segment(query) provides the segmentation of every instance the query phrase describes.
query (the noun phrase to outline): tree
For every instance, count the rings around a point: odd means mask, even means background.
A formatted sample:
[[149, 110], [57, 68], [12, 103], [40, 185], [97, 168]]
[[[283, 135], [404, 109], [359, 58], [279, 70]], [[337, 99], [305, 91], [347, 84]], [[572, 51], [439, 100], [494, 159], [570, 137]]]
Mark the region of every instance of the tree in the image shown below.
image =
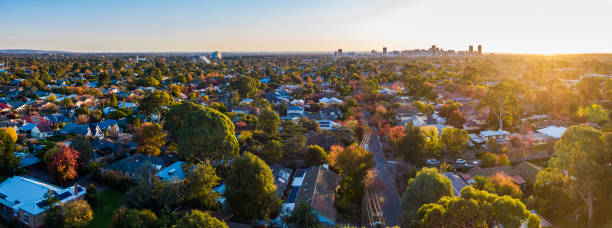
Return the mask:
[[420, 129], [424, 137], [424, 147], [423, 147], [425, 155], [429, 157], [440, 157], [440, 153], [441, 149], [440, 141], [439, 132], [435, 126], [422, 126]]
[[454, 196], [451, 183], [449, 179], [438, 173], [437, 169], [433, 168], [424, 168], [417, 173], [415, 178], [409, 180], [408, 185], [402, 196], [402, 206], [405, 212], [405, 218], [410, 219], [415, 218], [417, 210], [423, 205], [430, 203], [434, 203], [444, 196]]
[[280, 161], [283, 157], [283, 153], [282, 144], [277, 140], [269, 140], [264, 146], [262, 152], [262, 158], [269, 164], [275, 164]]
[[296, 227], [305, 228], [314, 228], [319, 226], [318, 216], [314, 213], [311, 205], [305, 202], [300, 202], [295, 208], [291, 213], [291, 214], [287, 216], [282, 218], [285, 223], [292, 225]]
[[293, 158], [293, 159], [297, 158], [301, 158], [301, 155], [303, 155], [304, 148], [306, 141], [306, 137], [304, 136], [305, 130], [301, 125], [291, 120], [286, 120], [282, 122], [282, 131], [280, 134], [284, 152], [286, 157]]
[[95, 183], [89, 183], [91, 184], [87, 187], [86, 192], [85, 199], [91, 207], [91, 208], [95, 209], [97, 207], [98, 199], [98, 194], [97, 189], [94, 184]]
[[519, 109], [518, 100], [515, 94], [516, 86], [510, 82], [506, 81], [502, 81], [502, 82], [489, 89], [486, 95], [479, 104], [482, 107], [488, 107], [490, 114], [489, 125], [495, 127], [496, 125], [500, 129], [507, 127], [513, 126], [519, 122], [518, 117]]
[[209, 163], [202, 163], [195, 165], [185, 179], [183, 186], [185, 187], [185, 201], [191, 204], [200, 208], [207, 208], [209, 209], [217, 207], [217, 198], [220, 197], [218, 193], [214, 191], [214, 187], [215, 187], [219, 184], [220, 178], [216, 175], [215, 170]]
[[320, 166], [320, 165], [328, 163], [328, 158], [327, 154], [324, 150], [324, 149], [317, 145], [311, 145], [307, 147], [306, 155], [304, 160], [308, 166]]
[[78, 159], [79, 155], [77, 151], [72, 147], [63, 144], [58, 152], [53, 155], [51, 163], [48, 166], [49, 171], [59, 182], [64, 184], [73, 179], [77, 177]]
[[483, 168], [492, 167], [496, 166], [497, 160], [497, 155], [494, 154], [489, 152], [485, 152], [481, 157], [481, 164]]
[[55, 94], [51, 94], [47, 97], [47, 101], [49, 102], [53, 102], [52, 103], [56, 101], [56, 97]]
[[201, 105], [190, 102], [184, 102], [171, 108], [165, 115], [164, 120], [163, 129], [167, 131], [170, 137], [174, 137], [182, 125], [185, 119], [192, 113], [203, 109], [205, 108]]
[[266, 219], [274, 217], [279, 213], [281, 201], [275, 194], [276, 188], [273, 175], [269, 167], [261, 159], [250, 153], [246, 152], [241, 156], [234, 160], [230, 172], [226, 181], [226, 189], [224, 194], [230, 206], [237, 216], [245, 220]]
[[527, 228], [540, 228], [541, 226], [541, 221], [540, 217], [534, 214], [529, 214], [527, 221]]
[[353, 202], [360, 200], [363, 188], [363, 181], [368, 171], [369, 170], [374, 167], [374, 163], [373, 154], [356, 144], [352, 144], [336, 156], [334, 161], [331, 162], [333, 167], [337, 170], [341, 178], [340, 185], [340, 195], [348, 199]]
[[89, 139], [81, 135], [76, 135], [72, 140], [71, 146], [79, 153], [78, 163], [82, 166], [83, 166], [92, 159], [93, 152], [94, 154], [93, 148]]
[[281, 122], [279, 115], [274, 111], [270, 108], [268, 107], [264, 109], [263, 109], [259, 115], [257, 126], [257, 128], [270, 135], [271, 136], [276, 136], [278, 133], [278, 129]]
[[184, 121], [177, 133], [178, 145], [178, 151], [181, 156], [189, 162], [212, 160], [221, 162], [225, 164], [238, 154], [239, 145], [235, 135], [234, 125], [228, 117], [216, 110], [209, 108], [204, 109], [191, 113]]
[[491, 176], [488, 178], [492, 185], [494, 186], [495, 190], [494, 192], [490, 192], [502, 196], [507, 195], [512, 197], [515, 198], [520, 199], [522, 196], [522, 192], [519, 186], [514, 183], [513, 179], [505, 175], [500, 173], [496, 173], [495, 175]]
[[176, 98], [180, 98], [181, 97], [182, 89], [180, 85], [176, 84], [171, 84], [169, 88], [170, 95]]
[[397, 144], [395, 149], [408, 161], [412, 162], [416, 165], [420, 165], [424, 163], [424, 155], [423, 150], [425, 142], [425, 138], [418, 127], [414, 126], [411, 124], [407, 124], [404, 128], [404, 135]]
[[163, 108], [173, 105], [174, 101], [170, 95], [163, 91], [156, 91], [148, 94], [140, 100], [140, 105], [138, 110], [142, 113], [148, 115], [156, 115], [161, 117], [162, 112]]
[[592, 225], [594, 213], [594, 203], [598, 197], [597, 194], [604, 185], [602, 180], [606, 180], [606, 175], [604, 171], [608, 169], [609, 164], [612, 163], [612, 150], [609, 146], [610, 134], [602, 134], [602, 132], [586, 125], [574, 125], [567, 129], [555, 145], [557, 156], [552, 158], [549, 163], [549, 167], [555, 169], [564, 170], [573, 180], [566, 183], [566, 189], [574, 195], [580, 196], [588, 210], [588, 224]]
[[78, 107], [80, 108], [75, 109], [74, 114], [76, 116], [84, 115], [89, 116], [91, 114], [89, 109], [85, 106], [81, 106], [83, 107]]
[[178, 221], [176, 227], [193, 228], [207, 227], [214, 228], [228, 228], [227, 224], [208, 214], [198, 210], [192, 210]]
[[141, 228], [158, 227], [157, 220], [158, 219], [155, 213], [148, 209], [139, 210], [137, 209], [129, 209], [123, 206], [113, 212], [111, 227], [116, 228]]
[[440, 137], [443, 145], [444, 145], [445, 150], [450, 151], [456, 151], [460, 152], [465, 145], [468, 139], [469, 139], [467, 131], [460, 129], [448, 127], [442, 129], [442, 133]]
[[108, 106], [113, 107], [118, 107], [118, 103], [117, 98], [115, 93], [112, 93], [110, 96]]
[[600, 123], [605, 122], [609, 120], [609, 111], [601, 106], [597, 104], [593, 104], [584, 108], [580, 108], [577, 112], [578, 116], [584, 117], [589, 121]]
[[14, 128], [0, 128], [0, 169], [2, 174], [6, 175], [10, 174], [14, 174], [15, 169], [19, 166], [20, 159], [14, 156], [14, 147], [17, 137]]
[[50, 190], [45, 193], [44, 198], [42, 204], [44, 205], [45, 213], [45, 225], [49, 227], [63, 227], [64, 219], [63, 208], [59, 199], [55, 197], [55, 192]]
[[74, 104], [71, 98], [64, 98], [61, 102], [61, 103], [64, 107], [64, 109], [72, 108], [74, 105]]
[[152, 156], [157, 156], [160, 154], [161, 150], [160, 151], [161, 146], [165, 145], [166, 134], [162, 130], [159, 124], [155, 123], [143, 123], [140, 127], [136, 132], [134, 136], [134, 140], [138, 146], [136, 150], [139, 154], [140, 153]]
[[413, 221], [413, 225], [419, 227], [447, 227], [451, 228], [460, 227], [493, 227], [499, 223], [505, 227], [520, 227], [523, 221], [528, 218], [529, 212], [521, 201], [507, 196], [499, 196], [467, 186], [461, 191], [461, 195], [457, 197], [444, 196], [436, 203], [424, 204], [417, 212], [417, 219]]
[[446, 118], [448, 124], [453, 126], [453, 127], [461, 129], [462, 128], [465, 121], [464, 117], [459, 108], [463, 105], [459, 102], [455, 102], [451, 100], [447, 100], [445, 104], [441, 106], [439, 112], [440, 116]]
[[82, 200], [74, 200], [69, 202], [64, 205], [64, 225], [67, 227], [84, 227], [88, 224], [93, 220], [93, 214], [92, 210], [90, 206], [86, 201]]
[[251, 98], [255, 96], [258, 92], [259, 91], [258, 87], [260, 83], [253, 78], [248, 76], [241, 76], [243, 77], [239, 77], [235, 80], [230, 83], [230, 86], [233, 91], [237, 91], [240, 97], [247, 98]]

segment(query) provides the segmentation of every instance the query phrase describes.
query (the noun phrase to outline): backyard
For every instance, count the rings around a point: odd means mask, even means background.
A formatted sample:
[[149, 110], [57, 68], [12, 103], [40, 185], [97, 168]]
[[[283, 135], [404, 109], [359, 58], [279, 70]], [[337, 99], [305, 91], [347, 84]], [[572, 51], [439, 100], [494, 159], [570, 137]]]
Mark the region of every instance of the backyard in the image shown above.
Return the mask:
[[93, 228], [106, 228], [110, 227], [111, 219], [113, 215], [113, 212], [121, 206], [123, 193], [111, 189], [107, 189], [99, 193], [98, 205], [94, 212], [94, 220], [86, 227]]

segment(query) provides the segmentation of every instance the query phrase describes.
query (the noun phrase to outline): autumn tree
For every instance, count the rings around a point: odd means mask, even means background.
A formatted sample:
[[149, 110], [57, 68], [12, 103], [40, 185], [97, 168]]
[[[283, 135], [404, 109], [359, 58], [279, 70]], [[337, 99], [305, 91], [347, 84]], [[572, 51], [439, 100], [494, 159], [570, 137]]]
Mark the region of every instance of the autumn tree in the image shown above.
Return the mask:
[[469, 139], [467, 131], [460, 129], [448, 127], [442, 129], [442, 133], [440, 137], [442, 145], [446, 151], [452, 151], [461, 152], [462, 148], [464, 147], [468, 140]]
[[209, 108], [205, 108], [190, 114], [184, 121], [176, 136], [178, 140], [178, 151], [180, 156], [190, 162], [200, 162], [208, 160], [218, 161], [226, 164], [234, 157], [238, 155], [239, 145], [235, 135], [234, 125], [230, 119], [225, 115], [216, 110]]
[[77, 177], [78, 160], [79, 154], [74, 148], [63, 144], [58, 152], [53, 155], [51, 163], [48, 164], [49, 171], [59, 182], [64, 184], [73, 179]]
[[64, 223], [65, 227], [75, 227], [75, 228], [87, 226], [93, 219], [93, 213], [91, 208], [89, 204], [84, 200], [74, 200], [69, 202], [64, 205]]
[[373, 154], [356, 144], [352, 144], [334, 157], [335, 161], [332, 160], [333, 168], [337, 170], [341, 178], [340, 181], [340, 186], [339, 193], [341, 197], [353, 202], [360, 200], [363, 190], [363, 181], [368, 171], [369, 170], [374, 167], [374, 163]]
[[438, 129], [434, 126], [422, 126], [420, 129], [424, 137], [424, 145], [423, 149], [426, 156], [429, 157], [439, 157], [441, 156], [440, 152], [441, 152], [442, 147], [440, 143], [440, 138]]
[[166, 140], [166, 134], [162, 130], [159, 124], [155, 123], [151, 123], [147, 122], [142, 124], [136, 132], [134, 136], [134, 140], [138, 146], [136, 150], [139, 154], [140, 153], [152, 156], [158, 156], [161, 151], [161, 146], [165, 145]]

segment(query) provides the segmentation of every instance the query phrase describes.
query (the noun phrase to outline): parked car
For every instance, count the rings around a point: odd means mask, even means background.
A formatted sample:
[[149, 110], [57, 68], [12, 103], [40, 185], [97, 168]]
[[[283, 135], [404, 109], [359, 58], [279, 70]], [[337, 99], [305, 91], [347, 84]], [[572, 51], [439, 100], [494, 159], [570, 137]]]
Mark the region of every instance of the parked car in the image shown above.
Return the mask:
[[465, 164], [466, 162], [466, 160], [462, 159], [457, 159], [456, 162], [458, 164]]
[[436, 159], [427, 159], [426, 164], [432, 166], [437, 165], [441, 164], [439, 163], [441, 162]]

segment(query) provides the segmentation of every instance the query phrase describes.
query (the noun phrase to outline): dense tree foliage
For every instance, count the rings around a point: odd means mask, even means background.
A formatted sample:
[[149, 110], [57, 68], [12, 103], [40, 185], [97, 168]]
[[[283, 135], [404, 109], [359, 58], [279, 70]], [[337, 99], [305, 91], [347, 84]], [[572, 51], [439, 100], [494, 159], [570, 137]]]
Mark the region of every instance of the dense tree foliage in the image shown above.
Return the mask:
[[406, 225], [410, 224], [410, 220], [415, 218], [417, 210], [424, 204], [435, 203], [444, 196], [454, 196], [451, 183], [449, 179], [438, 173], [438, 171], [434, 168], [424, 168], [416, 174], [416, 177], [410, 180], [406, 189], [402, 195], [402, 206], [404, 209], [404, 217]]

